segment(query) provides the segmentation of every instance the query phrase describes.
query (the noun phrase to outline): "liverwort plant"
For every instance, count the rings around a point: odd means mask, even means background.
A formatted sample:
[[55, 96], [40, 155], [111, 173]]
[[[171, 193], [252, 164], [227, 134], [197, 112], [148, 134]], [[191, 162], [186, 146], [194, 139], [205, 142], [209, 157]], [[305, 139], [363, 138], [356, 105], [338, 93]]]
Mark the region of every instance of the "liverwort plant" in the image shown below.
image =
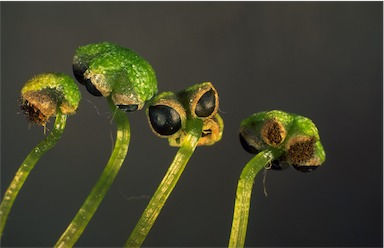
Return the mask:
[[115, 144], [112, 154], [101, 176], [76, 215], [70, 224], [57, 242], [55, 247], [72, 247], [81, 235], [113, 182], [127, 154], [130, 138], [130, 128], [129, 121], [125, 113], [142, 109], [146, 101], [152, 98], [157, 92], [157, 82], [154, 70], [148, 62], [131, 50], [109, 42], [104, 42], [79, 47], [76, 51], [73, 61], [73, 69], [76, 79], [85, 86], [89, 93], [95, 96], [102, 96], [107, 98], [111, 110], [113, 114], [113, 118], [117, 126], [117, 132]]
[[146, 101], [152, 98], [157, 92], [157, 81], [155, 73], [151, 65], [145, 60], [133, 51], [115, 44], [108, 42], [103, 42], [79, 47], [73, 59], [73, 69], [76, 79], [87, 88], [88, 92], [95, 96], [99, 96], [110, 97], [113, 103], [122, 110], [129, 112], [142, 109]]
[[22, 163], [11, 183], [4, 195], [0, 207], [0, 221], [1, 219], [0, 234], [2, 235], [9, 214], [13, 204], [18, 194], [32, 169], [41, 157], [49, 150], [54, 147], [57, 142], [60, 138], [66, 125], [66, 120], [68, 115], [74, 114], [78, 107], [81, 96], [78, 87], [70, 77], [61, 73], [43, 73], [35, 76], [27, 82], [21, 90], [21, 109], [26, 115], [29, 121], [44, 127], [44, 132], [46, 132], [46, 125], [50, 117], [56, 117], [52, 130], [46, 138], [39, 143], [28, 155]]
[[220, 140], [222, 136], [224, 126], [221, 118], [218, 113], [219, 103], [218, 93], [211, 83], [207, 82], [194, 85], [178, 93], [166, 92], [159, 94], [152, 99], [147, 110], [147, 116], [152, 130], [158, 137], [168, 138], [170, 146], [180, 147], [166, 174], [154, 194], [135, 227], [125, 245], [125, 247], [137, 247], [141, 246], [157, 218], [167, 199], [176, 185], [186, 165], [197, 146], [212, 145]]
[[229, 243], [229, 247], [244, 247], [250, 206], [250, 201], [253, 183], [258, 172], [265, 167], [279, 170], [291, 166], [302, 172], [309, 172], [317, 168], [325, 161], [325, 153], [320, 141], [318, 130], [313, 122], [309, 119], [305, 117], [276, 110], [257, 113], [241, 121], [240, 132], [240, 142], [245, 150], [256, 155], [246, 165], [241, 173], [237, 188], [231, 233]]

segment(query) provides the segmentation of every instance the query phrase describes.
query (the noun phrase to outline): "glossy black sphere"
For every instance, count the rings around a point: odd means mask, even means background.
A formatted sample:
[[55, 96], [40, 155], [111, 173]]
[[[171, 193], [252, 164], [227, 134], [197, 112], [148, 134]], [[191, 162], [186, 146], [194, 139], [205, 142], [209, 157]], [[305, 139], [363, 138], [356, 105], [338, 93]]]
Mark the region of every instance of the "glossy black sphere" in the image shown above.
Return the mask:
[[163, 105], [158, 105], [154, 106], [150, 106], [148, 111], [150, 122], [153, 128], [158, 134], [163, 135], [171, 135], [175, 133], [180, 130], [181, 126], [181, 120], [180, 116], [176, 110], [171, 107]]
[[203, 94], [197, 103], [195, 109], [195, 114], [199, 117], [206, 117], [210, 116], [215, 109], [216, 100], [215, 93], [212, 89]]

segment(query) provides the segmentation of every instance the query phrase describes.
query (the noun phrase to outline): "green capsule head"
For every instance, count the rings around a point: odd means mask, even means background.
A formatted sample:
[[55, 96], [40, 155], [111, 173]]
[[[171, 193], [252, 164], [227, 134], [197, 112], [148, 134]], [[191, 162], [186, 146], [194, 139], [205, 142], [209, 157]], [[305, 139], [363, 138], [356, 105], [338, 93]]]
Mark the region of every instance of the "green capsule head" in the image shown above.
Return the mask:
[[316, 168], [325, 161], [325, 153], [321, 144], [317, 128], [311, 120], [305, 117], [276, 110], [271, 111], [256, 113], [242, 121], [239, 132], [240, 134], [240, 141], [244, 149], [251, 153], [256, 154], [261, 151], [267, 149], [275, 149], [282, 150], [283, 154], [278, 161], [274, 161], [277, 169], [284, 168], [290, 165], [303, 172], [308, 172]]
[[211, 83], [205, 82], [206, 83], [197, 84], [177, 93], [169, 92], [164, 92], [155, 96], [150, 102], [146, 112], [152, 130], [158, 137], [168, 138], [169, 144], [177, 147], [181, 146], [187, 134], [186, 123], [188, 119], [197, 118], [201, 119], [203, 122], [202, 134], [197, 146], [208, 145], [212, 145], [220, 140], [222, 136], [224, 126], [223, 121], [217, 112], [219, 105], [217, 92]]
[[115, 105], [124, 110], [129, 112], [142, 109], [146, 101], [152, 98], [157, 92], [157, 81], [154, 70], [151, 65], [132, 50], [108, 42], [79, 46], [73, 59], [73, 70], [77, 79], [81, 84], [85, 85], [87, 89], [92, 95], [105, 97], [110, 96]]
[[62, 73], [43, 73], [33, 77], [33, 78], [26, 82], [21, 91], [21, 108], [26, 114], [31, 122], [45, 126], [46, 123], [51, 116], [55, 116], [59, 108], [63, 114], [74, 114], [79, 104], [81, 97], [80, 91], [74, 81], [68, 76]]

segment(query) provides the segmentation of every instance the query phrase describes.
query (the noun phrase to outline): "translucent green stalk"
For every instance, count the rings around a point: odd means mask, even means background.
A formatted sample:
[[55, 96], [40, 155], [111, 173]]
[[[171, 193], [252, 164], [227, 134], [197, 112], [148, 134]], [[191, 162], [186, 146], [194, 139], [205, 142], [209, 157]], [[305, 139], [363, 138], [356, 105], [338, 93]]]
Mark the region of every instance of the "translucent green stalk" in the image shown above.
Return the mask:
[[269, 149], [263, 151], [259, 153], [247, 163], [240, 176], [237, 188], [232, 227], [229, 243], [228, 247], [244, 247], [245, 240], [250, 206], [250, 202], [253, 184], [254, 184], [254, 180], [259, 171], [281, 155], [283, 151]]
[[203, 121], [199, 119], [188, 119], [186, 125], [186, 130], [187, 134], [183, 143], [176, 155], [165, 176], [157, 189], [130, 236], [125, 245], [125, 247], [140, 247], [157, 218], [164, 204], [174, 188], [192, 154], [194, 151], [201, 136], [202, 131]]
[[230, 233], [229, 247], [244, 247], [247, 225], [249, 214], [251, 193], [255, 177], [260, 170], [268, 165], [269, 168], [275, 170], [282, 170], [290, 166], [302, 172], [309, 172], [319, 167], [325, 160], [325, 153], [321, 144], [317, 128], [311, 120], [305, 117], [276, 110], [271, 111], [255, 113], [241, 122], [240, 129], [240, 140], [241, 144], [246, 151], [257, 155], [247, 163], [240, 176], [237, 188], [233, 219], [231, 234]]
[[38, 160], [49, 150], [54, 147], [57, 142], [60, 138], [64, 130], [66, 123], [67, 115], [62, 114], [58, 108], [56, 115], [55, 123], [54, 124], [53, 129], [50, 134], [35, 147], [28, 155], [23, 162], [9, 186], [5, 193], [2, 201], [0, 207], [0, 218], [1, 222], [0, 231], [1, 235], [2, 235], [8, 216], [11, 210], [13, 204], [19, 192], [27, 178], [29, 174], [34, 167]]
[[0, 237], [2, 234], [9, 214], [13, 204], [18, 194], [32, 169], [45, 152], [53, 148], [63, 133], [66, 123], [67, 115], [74, 114], [78, 106], [81, 97], [80, 92], [77, 86], [70, 77], [62, 73], [56, 73], [42, 73], [35, 76], [26, 82], [21, 90], [20, 105], [22, 112], [24, 112], [30, 122], [44, 127], [44, 132], [46, 129], [46, 125], [50, 117], [56, 116], [52, 132], [32, 150], [23, 162], [16, 174], [9, 187], [5, 193], [0, 208], [0, 218], [1, 222], [0, 231]]
[[57, 242], [55, 247], [72, 247], [77, 241], [91, 219], [113, 182], [126, 156], [128, 149], [130, 138], [130, 124], [125, 112], [117, 108], [109, 96], [108, 100], [110, 107], [114, 115], [113, 117], [117, 125], [117, 132], [115, 146], [111, 156], [101, 176], [76, 215], [66, 230]]

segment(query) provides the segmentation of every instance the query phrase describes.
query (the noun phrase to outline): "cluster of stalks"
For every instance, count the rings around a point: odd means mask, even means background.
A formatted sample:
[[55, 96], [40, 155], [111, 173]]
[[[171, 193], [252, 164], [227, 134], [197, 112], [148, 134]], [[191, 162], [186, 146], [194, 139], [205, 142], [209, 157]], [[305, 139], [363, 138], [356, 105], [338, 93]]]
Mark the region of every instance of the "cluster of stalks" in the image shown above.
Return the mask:
[[[151, 65], [133, 51], [109, 42], [103, 42], [79, 47], [76, 51], [73, 60], [73, 70], [75, 78], [93, 96], [106, 98], [117, 129], [115, 145], [109, 160], [100, 177], [75, 216], [56, 243], [54, 247], [72, 247], [82, 234], [112, 184], [124, 161], [128, 151], [130, 136], [130, 124], [126, 113], [144, 109], [151, 129], [157, 137], [167, 138], [170, 146], [179, 147], [174, 159], [138, 222], [125, 243], [124, 247], [140, 247], [149, 233], [197, 146], [210, 146], [221, 140], [225, 123], [219, 114], [219, 94], [211, 82], [204, 82], [175, 93], [170, 91], [158, 94], [156, 75]], [[280, 111], [275, 110], [256, 113], [241, 121], [239, 133], [241, 144], [245, 150], [255, 155], [246, 165], [241, 173], [238, 183], [235, 201], [232, 227], [228, 247], [243, 247], [245, 242], [251, 195], [254, 179], [262, 168], [280, 170], [291, 167], [303, 172], [309, 172], [315, 169], [325, 161], [325, 153], [320, 141], [317, 128], [309, 118]], [[18, 194], [32, 169], [45, 152], [53, 148], [62, 135], [66, 124], [67, 116], [76, 113], [81, 97], [79, 89], [70, 76], [57, 72], [38, 74], [28, 81], [21, 90], [21, 108], [30, 122], [43, 126], [45, 134], [47, 123], [52, 116], [56, 118], [49, 135], [36, 146], [26, 157], [3, 196], [0, 208], [0, 235], [2, 236], [9, 214]]]

